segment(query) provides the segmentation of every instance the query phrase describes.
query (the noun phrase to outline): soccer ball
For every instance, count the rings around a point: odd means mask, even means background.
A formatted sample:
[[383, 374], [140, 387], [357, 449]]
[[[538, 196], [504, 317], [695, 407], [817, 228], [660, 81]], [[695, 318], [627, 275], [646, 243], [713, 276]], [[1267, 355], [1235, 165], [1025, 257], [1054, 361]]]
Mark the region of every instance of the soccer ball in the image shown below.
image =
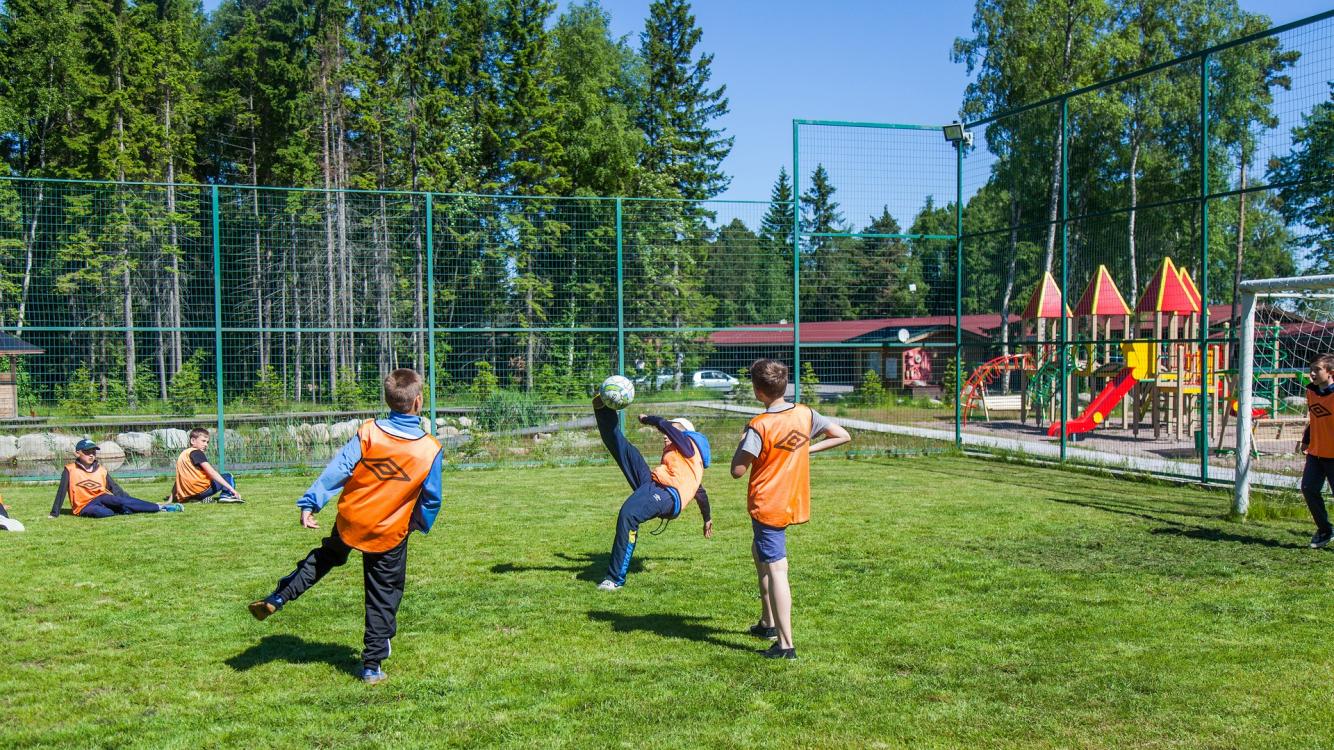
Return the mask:
[[604, 405], [615, 410], [620, 410], [626, 407], [634, 400], [635, 392], [633, 383], [622, 375], [612, 375], [605, 379], [599, 388], [599, 392]]

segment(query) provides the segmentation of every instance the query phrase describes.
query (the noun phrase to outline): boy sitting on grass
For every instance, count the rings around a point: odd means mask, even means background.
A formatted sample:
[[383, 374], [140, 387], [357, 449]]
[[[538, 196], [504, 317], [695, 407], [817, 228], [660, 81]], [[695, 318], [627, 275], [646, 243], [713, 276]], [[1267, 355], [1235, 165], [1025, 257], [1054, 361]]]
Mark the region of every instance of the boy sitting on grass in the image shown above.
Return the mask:
[[[765, 405], [765, 411], [750, 420], [732, 460], [731, 475], [738, 479], [750, 470], [747, 499], [753, 530], [752, 554], [756, 566], [762, 609], [760, 621], [749, 629], [753, 636], [777, 640], [763, 655], [775, 659], [796, 659], [791, 623], [791, 599], [786, 548], [786, 530], [788, 526], [808, 522], [810, 510], [809, 455], [847, 443], [852, 439], [845, 429], [820, 415], [805, 405], [789, 403], [784, 398], [788, 382], [788, 367], [774, 360], [760, 359], [751, 365], [750, 374], [755, 398]], [[812, 446], [811, 440], [822, 434], [828, 438]]]
[[441, 506], [442, 446], [421, 428], [422, 377], [411, 369], [397, 369], [384, 379], [384, 398], [391, 411], [387, 418], [364, 422], [298, 502], [301, 527], [319, 529], [315, 516], [341, 488], [334, 527], [320, 545], [311, 551], [269, 596], [249, 604], [249, 612], [262, 621], [301, 595], [334, 568], [345, 564], [353, 548], [362, 552], [365, 599], [365, 621], [362, 681], [371, 685], [387, 679], [380, 663], [390, 655], [390, 641], [396, 632], [396, 614], [403, 595], [406, 573], [406, 548], [411, 530], [428, 533]]
[[189, 446], [177, 456], [175, 482], [169, 499], [178, 502], [207, 502], [216, 494], [218, 503], [237, 503], [244, 502], [235, 488], [232, 475], [220, 473], [208, 462], [205, 452], [210, 444], [210, 435], [205, 428], [193, 428], [189, 434]]
[[594, 413], [602, 441], [624, 474], [633, 491], [620, 508], [612, 551], [605, 579], [597, 586], [600, 591], [616, 591], [625, 584], [640, 525], [653, 518], [676, 519], [692, 499], [698, 502], [704, 523], [702, 532], [707, 539], [712, 537], [712, 520], [707, 494], [702, 485], [702, 473], [710, 464], [710, 447], [706, 437], [694, 430], [693, 424], [683, 418], [668, 420], [658, 416], [640, 415], [639, 422], [654, 427], [663, 433], [663, 450], [660, 465], [650, 470], [642, 454], [628, 441], [620, 428], [618, 413], [604, 405], [600, 395], [593, 398]]
[[1334, 353], [1317, 357], [1310, 364], [1311, 383], [1307, 387], [1308, 424], [1297, 450], [1306, 454], [1304, 471], [1300, 487], [1309, 510], [1318, 529], [1310, 542], [1310, 548], [1322, 548], [1328, 545], [1334, 536], [1322, 495], [1322, 486], [1328, 483], [1334, 492]]
[[50, 518], [58, 518], [68, 493], [74, 515], [89, 518], [104, 518], [120, 514], [168, 512], [180, 512], [184, 508], [178, 503], [152, 503], [132, 497], [110, 477], [106, 468], [97, 459], [98, 445], [85, 437], [75, 445], [75, 461], [64, 467], [51, 511]]

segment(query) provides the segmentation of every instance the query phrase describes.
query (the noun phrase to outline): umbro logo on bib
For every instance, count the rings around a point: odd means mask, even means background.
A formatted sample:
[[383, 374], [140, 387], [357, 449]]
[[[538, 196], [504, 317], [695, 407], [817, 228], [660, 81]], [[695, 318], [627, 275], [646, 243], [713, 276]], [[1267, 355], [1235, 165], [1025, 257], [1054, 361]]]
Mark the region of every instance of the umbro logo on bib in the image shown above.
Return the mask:
[[78, 486], [90, 492], [97, 491], [102, 489], [102, 484], [99, 483], [93, 480], [84, 480], [77, 483]]
[[809, 442], [809, 437], [794, 429], [783, 438], [774, 444], [776, 449], [792, 452], [799, 449]]
[[1326, 417], [1331, 415], [1330, 410], [1321, 404], [1313, 404], [1309, 410], [1312, 417]]
[[406, 473], [392, 458], [364, 459], [363, 464], [379, 479], [383, 481], [410, 481], [410, 477]]

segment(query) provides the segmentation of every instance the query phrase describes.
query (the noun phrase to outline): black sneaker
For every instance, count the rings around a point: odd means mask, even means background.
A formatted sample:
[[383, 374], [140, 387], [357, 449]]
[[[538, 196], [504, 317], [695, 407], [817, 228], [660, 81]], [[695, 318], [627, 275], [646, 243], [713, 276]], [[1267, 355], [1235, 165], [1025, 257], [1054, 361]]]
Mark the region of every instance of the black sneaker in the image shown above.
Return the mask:
[[1310, 547], [1313, 549], [1319, 549], [1328, 545], [1334, 538], [1334, 531], [1330, 530], [1319, 531], [1311, 538]]
[[764, 658], [771, 659], [782, 659], [795, 660], [797, 656], [795, 647], [785, 649], [780, 647], [778, 643], [774, 643], [770, 648], [760, 653]]
[[764, 626], [761, 621], [749, 627], [749, 634], [754, 637], [764, 639], [773, 640], [777, 639], [779, 635], [778, 630], [775, 626]]

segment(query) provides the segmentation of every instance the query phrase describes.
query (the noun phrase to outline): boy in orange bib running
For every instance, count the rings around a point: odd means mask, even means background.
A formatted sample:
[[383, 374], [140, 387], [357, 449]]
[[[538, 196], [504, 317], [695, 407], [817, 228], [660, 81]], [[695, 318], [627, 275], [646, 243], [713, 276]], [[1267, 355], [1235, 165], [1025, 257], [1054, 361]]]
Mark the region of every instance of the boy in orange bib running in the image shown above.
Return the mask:
[[1322, 495], [1322, 486], [1328, 483], [1334, 492], [1334, 353], [1318, 357], [1310, 363], [1311, 382], [1307, 387], [1308, 424], [1297, 450], [1307, 455], [1301, 485], [1302, 493], [1318, 529], [1309, 544], [1313, 548], [1322, 548], [1329, 544], [1334, 535]]
[[390, 641], [396, 632], [396, 615], [405, 587], [408, 536], [413, 529], [427, 534], [441, 507], [442, 447], [436, 439], [422, 430], [418, 413], [422, 406], [422, 378], [414, 370], [396, 369], [384, 379], [384, 398], [391, 411], [387, 418], [365, 421], [296, 504], [300, 509], [300, 525], [310, 529], [320, 528], [314, 517], [341, 488], [334, 527], [327, 538], [301, 561], [292, 573], [280, 580], [272, 595], [249, 604], [250, 613], [262, 621], [310, 588], [334, 568], [345, 564], [353, 549], [362, 553], [365, 594], [365, 624], [362, 681], [372, 685], [387, 678], [380, 665], [391, 653]]
[[[804, 405], [789, 403], [784, 399], [788, 382], [788, 367], [774, 360], [760, 359], [751, 365], [750, 374], [755, 398], [765, 405], [765, 411], [752, 419], [746, 428], [732, 460], [731, 475], [739, 479], [749, 468], [748, 509], [752, 518], [753, 538], [752, 553], [757, 572], [762, 608], [760, 621], [749, 629], [752, 635], [777, 640], [763, 655], [767, 658], [796, 659], [791, 624], [791, 599], [786, 548], [786, 530], [789, 525], [805, 523], [809, 520], [809, 455], [847, 443], [851, 440], [847, 431]], [[813, 445], [810, 441], [822, 434], [827, 438]]]

